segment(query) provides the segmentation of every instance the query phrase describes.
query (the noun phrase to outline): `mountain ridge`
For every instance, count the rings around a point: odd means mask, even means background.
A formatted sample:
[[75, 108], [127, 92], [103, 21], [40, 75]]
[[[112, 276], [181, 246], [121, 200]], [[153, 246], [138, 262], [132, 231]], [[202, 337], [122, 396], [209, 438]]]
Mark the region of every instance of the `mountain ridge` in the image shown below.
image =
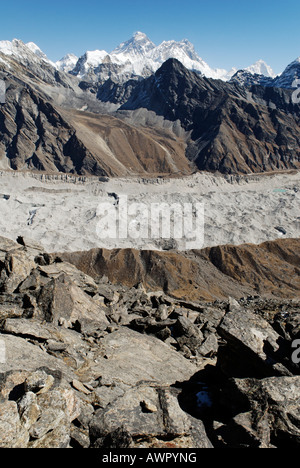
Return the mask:
[[63, 260], [71, 263], [86, 274], [94, 278], [99, 278], [105, 276], [113, 283], [123, 283], [130, 287], [141, 283], [149, 290], [159, 290], [177, 297], [193, 300], [219, 300], [231, 296], [238, 299], [242, 295], [253, 294], [265, 295], [271, 297], [299, 297], [300, 285], [298, 264], [300, 239], [282, 239], [277, 241], [267, 242], [259, 245], [247, 244], [237, 246], [227, 245], [203, 249], [199, 251], [181, 252], [169, 252], [139, 251], [131, 249], [93, 249], [87, 252], [76, 252], [58, 254]]
[[145, 108], [171, 121], [179, 120], [184, 129], [192, 135], [187, 154], [190, 159], [197, 165], [198, 169], [224, 173], [235, 173], [237, 169], [241, 173], [257, 172], [280, 169], [300, 168], [299, 149], [299, 106], [292, 104], [291, 93], [287, 90], [272, 88], [252, 87], [251, 99], [246, 90], [232, 83], [226, 83], [216, 80], [210, 80], [188, 70], [177, 59], [169, 59], [154, 75], [138, 83], [126, 103], [121, 106], [120, 110], [133, 110]]
[[[153, 74], [146, 78], [126, 81], [124, 85], [108, 80], [102, 85], [95, 85], [80, 80], [71, 74], [59, 71], [46, 61], [34, 46], [28, 47], [20, 41], [15, 41], [11, 50], [6, 43], [9, 54], [0, 53], [0, 79], [6, 80], [7, 94], [7, 103], [1, 111], [1, 168], [32, 169], [104, 176], [151, 175], [171, 175], [175, 173], [190, 174], [192, 170], [201, 170], [226, 174], [234, 174], [280, 170], [299, 169], [299, 106], [292, 104], [290, 90], [258, 86], [242, 87], [236, 83], [210, 79], [187, 69], [178, 59], [169, 59]], [[119, 119], [117, 132], [114, 119], [102, 116], [107, 113], [112, 117]], [[108, 137], [102, 122], [110, 127]], [[123, 133], [124, 121], [128, 125]], [[162, 134], [166, 143], [162, 144]]]
[[[138, 31], [128, 40], [119, 45], [110, 53], [103, 50], [99, 50], [87, 51], [79, 57], [70, 53], [54, 63], [48, 59], [46, 55], [37, 45], [32, 42], [25, 44], [35, 55], [47, 62], [59, 70], [68, 72], [83, 79], [98, 80], [104, 80], [108, 78], [123, 82], [130, 78], [146, 77], [155, 72], [164, 62], [170, 58], [175, 58], [179, 60], [188, 68], [211, 78], [227, 81], [239, 70], [234, 67], [230, 70], [215, 68], [210, 67], [197, 53], [193, 45], [186, 38], [180, 41], [170, 40], [166, 40], [157, 46], [143, 33]], [[259, 69], [264, 71], [268, 75], [274, 75], [270, 67], [261, 60], [260, 60], [245, 70]], [[8, 52], [14, 42], [23, 42], [15, 39], [11, 43], [8, 41], [0, 41], [0, 51], [4, 52]], [[107, 74], [107, 63], [111, 63], [113, 66], [109, 74]]]
[[[11, 41], [0, 41], [0, 52], [9, 55], [14, 55], [18, 59], [17, 49], [24, 46], [39, 59], [52, 66], [59, 71], [66, 72], [86, 81], [103, 83], [109, 79], [122, 84], [131, 79], [138, 80], [150, 76], [157, 71], [164, 62], [171, 58], [177, 59], [188, 69], [210, 78], [234, 82], [247, 87], [258, 84], [264, 86], [292, 89], [294, 81], [300, 76], [300, 57], [291, 62], [282, 73], [276, 76], [271, 67], [261, 59], [244, 69], [238, 69], [234, 67], [230, 70], [211, 68], [197, 53], [192, 43], [185, 39], [178, 41], [170, 40], [164, 41], [157, 46], [143, 33], [138, 31], [128, 40], [122, 43], [111, 52], [100, 50], [87, 51], [79, 57], [71, 53], [54, 63], [46, 55], [34, 42], [25, 43], [17, 39]], [[27, 54], [23, 52], [18, 58], [27, 61]]]

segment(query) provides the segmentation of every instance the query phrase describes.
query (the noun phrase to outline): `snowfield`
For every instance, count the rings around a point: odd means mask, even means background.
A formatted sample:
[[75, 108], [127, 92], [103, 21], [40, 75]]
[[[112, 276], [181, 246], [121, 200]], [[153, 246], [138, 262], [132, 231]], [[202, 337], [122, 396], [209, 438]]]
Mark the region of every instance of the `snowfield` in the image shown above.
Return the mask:
[[[182, 179], [114, 179], [102, 181], [97, 178], [60, 175], [47, 175], [24, 172], [0, 171], [0, 235], [14, 240], [20, 235], [41, 243], [48, 252], [88, 250], [95, 247], [111, 248], [166, 249], [175, 248], [183, 251], [189, 248], [186, 237], [175, 240], [147, 237], [133, 238], [132, 228], [129, 236], [121, 239], [115, 238], [102, 239], [103, 231], [114, 225], [119, 204], [126, 195], [132, 213], [133, 203], [142, 204], [143, 214], [136, 212], [137, 217], [136, 226], [150, 208], [155, 204], [161, 204], [164, 210], [174, 203], [178, 205], [202, 203], [204, 207], [204, 235], [203, 244], [198, 248], [226, 244], [258, 243], [284, 237], [291, 238], [300, 237], [300, 227], [299, 205], [300, 199], [300, 173], [273, 174], [241, 176], [219, 176], [203, 173]], [[105, 217], [99, 206], [103, 207], [105, 202], [110, 207]], [[132, 216], [129, 225], [135, 226]]]

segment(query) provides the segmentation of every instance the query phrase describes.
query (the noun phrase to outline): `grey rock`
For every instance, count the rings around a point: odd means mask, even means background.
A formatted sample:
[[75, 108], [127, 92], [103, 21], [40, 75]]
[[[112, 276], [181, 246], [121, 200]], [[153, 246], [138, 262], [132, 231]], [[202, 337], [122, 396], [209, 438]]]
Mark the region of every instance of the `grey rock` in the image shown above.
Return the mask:
[[132, 386], [136, 385], [139, 381], [150, 381], [160, 383], [164, 385], [171, 385], [178, 381], [190, 380], [188, 379], [197, 372], [198, 367], [186, 360], [184, 357], [161, 341], [154, 337], [142, 334], [126, 328], [121, 328], [117, 331], [108, 335], [101, 340], [101, 349], [95, 356], [96, 362], [91, 364], [91, 374], [96, 379], [101, 375], [101, 383], [108, 386], [121, 383]]
[[281, 371], [276, 370], [274, 366], [276, 363], [276, 355], [279, 351], [280, 343], [280, 336], [272, 327], [269, 323], [260, 316], [244, 309], [240, 309], [228, 313], [223, 320], [218, 328], [218, 334], [227, 341], [227, 347], [222, 349], [222, 353], [219, 354], [219, 362], [225, 373], [237, 376], [258, 376], [264, 377], [281, 374]]
[[29, 441], [29, 434], [27, 430], [21, 425], [21, 423], [18, 411], [17, 403], [13, 401], [6, 401], [4, 402], [0, 402], [0, 432], [1, 436], [0, 441], [0, 448], [26, 448]]
[[22, 426], [29, 431], [32, 425], [35, 424], [40, 415], [40, 409], [37, 401], [37, 397], [35, 393], [31, 392], [27, 392], [24, 396], [18, 403], [18, 409]]
[[106, 407], [120, 397], [124, 395], [125, 391], [124, 389], [123, 389], [119, 386], [102, 386], [94, 390], [95, 398], [96, 396], [95, 400], [97, 404], [100, 408], [104, 408]]
[[70, 430], [68, 426], [64, 424], [59, 424], [59, 425], [39, 439], [29, 442], [28, 447], [29, 448], [41, 449], [42, 448], [52, 449], [69, 448], [71, 439], [70, 434]]
[[[272, 377], [261, 380], [251, 379], [235, 379], [234, 383], [238, 392], [245, 397], [248, 401], [250, 408], [251, 417], [247, 417], [248, 421], [247, 425], [250, 432], [256, 437], [257, 443], [266, 446], [272, 444], [279, 448], [290, 447], [299, 447], [300, 443], [300, 414], [299, 410], [300, 400], [300, 376], [294, 377]], [[239, 421], [242, 421], [240, 416]]]
[[200, 313], [197, 314], [197, 317], [194, 324], [201, 325], [201, 330], [205, 325], [209, 325], [210, 327], [217, 328], [224, 317], [225, 313], [225, 310], [217, 308], [215, 308], [207, 306], [202, 308]]
[[26, 379], [30, 374], [30, 371], [20, 370], [18, 371], [13, 371], [3, 372], [0, 376], [0, 399], [11, 400], [15, 401], [24, 395], [25, 391], [24, 383]]
[[34, 338], [38, 340], [48, 340], [52, 338], [52, 334], [46, 325], [30, 320], [19, 318], [21, 319], [7, 319], [4, 323], [2, 328], [3, 332], [21, 337]]
[[12, 293], [17, 290], [18, 286], [29, 276], [32, 270], [36, 268], [36, 265], [32, 256], [23, 249], [19, 249], [6, 254], [4, 263], [4, 267], [1, 272], [0, 283], [0, 288], [4, 291], [2, 292]]
[[61, 372], [70, 382], [74, 377], [74, 372], [64, 362], [49, 355], [36, 346], [19, 337], [0, 334], [0, 340], [5, 344], [6, 352], [6, 363], [0, 363], [0, 372], [3, 373], [10, 371], [16, 371], [20, 369], [26, 369], [26, 371], [34, 371], [42, 367], [46, 367]]
[[50, 339], [50, 340], [47, 341], [47, 349], [50, 351], [58, 352], [62, 352], [66, 350], [67, 349], [67, 345], [61, 342], [58, 342]]
[[59, 426], [67, 425], [68, 422], [64, 411], [59, 409], [49, 407], [49, 408], [43, 410], [37, 422], [32, 425], [30, 429], [30, 434], [31, 438], [36, 439], [42, 439], [45, 435]]
[[0, 294], [0, 320], [4, 320], [8, 318], [19, 318], [23, 316], [24, 312], [24, 305], [25, 299], [23, 295], [19, 294]]
[[60, 263], [51, 263], [50, 265], [42, 266], [38, 267], [38, 271], [45, 275], [50, 279], [58, 279], [63, 272], [66, 275], [71, 278], [73, 283], [84, 291], [94, 296], [98, 291], [98, 286], [92, 278], [76, 268], [76, 267], [67, 262], [62, 262]]
[[199, 348], [198, 353], [203, 356], [206, 357], [212, 357], [216, 355], [219, 347], [218, 340], [215, 334], [210, 334]]
[[104, 330], [109, 324], [104, 311], [98, 308], [97, 304], [93, 302], [90, 296], [73, 283], [71, 278], [62, 272], [58, 278], [53, 279], [42, 288], [38, 298], [38, 302], [43, 314], [43, 318], [48, 322], [59, 325], [64, 322], [68, 328], [75, 328], [82, 332], [86, 324], [93, 324], [99, 328]]
[[199, 350], [204, 340], [203, 334], [199, 328], [191, 322], [188, 318], [184, 317], [179, 317], [173, 329], [173, 334], [180, 348], [180, 349], [187, 358], [194, 356], [202, 355]]
[[[122, 427], [133, 439], [145, 439], [149, 441], [163, 439], [173, 440], [174, 446], [201, 448], [208, 448], [212, 446], [206, 434], [202, 422], [193, 420], [180, 408], [177, 397], [169, 390], [157, 387], [148, 387], [143, 385], [127, 391], [123, 397], [119, 398], [111, 405], [104, 410], [97, 411], [90, 425], [90, 433], [92, 439], [97, 440], [110, 434]], [[144, 402], [148, 401], [148, 407], [156, 408], [156, 411], [147, 411]], [[197, 430], [197, 437], [194, 436]]]
[[54, 377], [41, 370], [39, 370], [30, 374], [26, 379], [24, 384], [26, 393], [27, 392], [33, 392], [38, 394], [42, 394], [48, 392], [52, 387], [54, 383]]
[[83, 429], [72, 425], [71, 427], [70, 436], [71, 440], [70, 443], [71, 447], [75, 448], [79, 448], [86, 449], [90, 447], [90, 440], [89, 433], [88, 429]]
[[76, 379], [75, 378], [72, 382], [72, 386], [75, 387], [73, 388], [86, 395], [92, 394], [91, 393], [91, 391], [82, 383]]

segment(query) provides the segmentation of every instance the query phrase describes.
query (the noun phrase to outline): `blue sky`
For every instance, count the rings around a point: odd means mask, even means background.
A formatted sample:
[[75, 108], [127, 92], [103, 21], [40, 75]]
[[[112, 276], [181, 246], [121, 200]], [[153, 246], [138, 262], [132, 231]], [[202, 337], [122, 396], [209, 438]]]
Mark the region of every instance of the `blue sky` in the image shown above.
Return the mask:
[[79, 0], [54, 0], [50, 2], [33, 0], [9, 0], [1, 3], [1, 29], [0, 40], [10, 40], [17, 38], [26, 42], [33, 41], [53, 60], [57, 60], [70, 51], [80, 56], [87, 50], [104, 49], [110, 52], [120, 43], [130, 38], [135, 31], [145, 32], [154, 43], [158, 44], [164, 40], [187, 38], [194, 44], [197, 52], [210, 66], [229, 69], [233, 66], [242, 68], [250, 65], [259, 59], [264, 59], [277, 73], [282, 72], [286, 65], [300, 55], [300, 4], [299, 0], [180, 0], [129, 0], [113, 0], [109, 1]]

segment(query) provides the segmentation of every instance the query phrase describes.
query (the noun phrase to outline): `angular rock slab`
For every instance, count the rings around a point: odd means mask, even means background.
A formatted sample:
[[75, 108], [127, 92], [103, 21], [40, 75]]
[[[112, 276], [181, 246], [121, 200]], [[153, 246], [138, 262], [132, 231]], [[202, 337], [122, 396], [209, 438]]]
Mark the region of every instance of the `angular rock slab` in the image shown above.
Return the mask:
[[300, 444], [300, 376], [293, 377], [272, 377], [260, 380], [254, 379], [234, 379], [234, 383], [240, 394], [247, 398], [249, 402], [252, 426], [251, 431], [257, 434], [257, 439], [262, 440], [269, 434], [269, 438], [266, 442], [270, 440], [279, 448], [295, 447], [299, 448]]
[[180, 382], [186, 381], [199, 371], [199, 368], [167, 345], [155, 337], [144, 335], [127, 328], [122, 328], [101, 340], [101, 350], [99, 354], [96, 358], [97, 362], [93, 364], [91, 369], [95, 379], [101, 377], [101, 383], [105, 385], [124, 384], [130, 386], [134, 386], [139, 382], [143, 381], [154, 382], [159, 384], [168, 386]]
[[227, 345], [219, 355], [221, 367], [227, 374], [240, 377], [267, 377], [278, 374], [278, 370], [274, 367], [276, 363], [275, 355], [280, 351], [280, 336], [272, 327], [269, 323], [260, 316], [243, 309], [228, 312], [218, 328], [218, 333], [226, 340]]
[[34, 371], [39, 368], [44, 367], [57, 371], [60, 371], [65, 378], [69, 381], [73, 380], [75, 376], [70, 368], [65, 365], [63, 361], [51, 356], [44, 352], [38, 347], [31, 344], [21, 338], [4, 334], [0, 334], [0, 342], [4, 344], [5, 348], [5, 361], [0, 362], [0, 373], [19, 370]]

